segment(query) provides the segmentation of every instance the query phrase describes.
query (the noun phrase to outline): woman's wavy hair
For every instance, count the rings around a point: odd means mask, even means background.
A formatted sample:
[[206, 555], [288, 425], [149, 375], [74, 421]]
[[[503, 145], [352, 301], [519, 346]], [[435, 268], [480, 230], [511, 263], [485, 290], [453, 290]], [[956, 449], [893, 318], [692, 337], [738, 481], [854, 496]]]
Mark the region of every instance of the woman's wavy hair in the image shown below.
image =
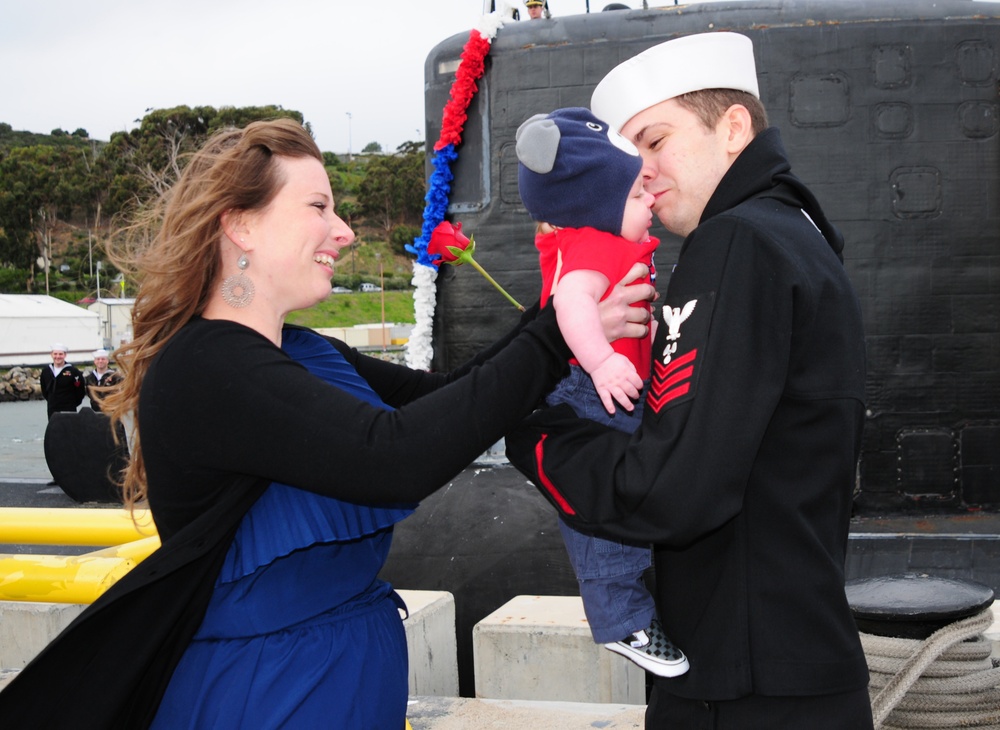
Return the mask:
[[219, 217], [228, 210], [253, 211], [267, 207], [285, 182], [274, 157], [301, 158], [310, 156], [322, 162], [322, 154], [307, 130], [295, 120], [285, 118], [251, 123], [243, 129], [222, 129], [210, 137], [200, 150], [193, 154], [175, 184], [115, 237], [107, 252], [115, 265], [138, 284], [132, 319], [133, 338], [114, 354], [124, 381], [103, 395], [102, 408], [112, 420], [112, 430], [127, 417], [131, 418], [129, 440], [131, 456], [119, 479], [125, 505], [131, 509], [146, 498], [147, 482], [138, 426], [139, 394], [146, 373], [153, 359], [185, 324], [204, 311], [220, 271], [222, 226]]

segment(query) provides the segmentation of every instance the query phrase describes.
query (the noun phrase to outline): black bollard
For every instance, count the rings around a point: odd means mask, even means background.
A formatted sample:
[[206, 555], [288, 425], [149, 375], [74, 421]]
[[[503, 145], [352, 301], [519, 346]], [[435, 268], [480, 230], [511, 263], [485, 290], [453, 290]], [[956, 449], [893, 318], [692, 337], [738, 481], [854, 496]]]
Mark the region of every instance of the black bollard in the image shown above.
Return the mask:
[[847, 597], [859, 631], [878, 636], [923, 640], [944, 626], [979, 613], [991, 605], [994, 599], [994, 590], [981, 584], [920, 574], [900, 574], [847, 581], [846, 587]]
[[113, 476], [119, 474], [126, 464], [128, 453], [124, 438], [124, 432], [120, 432], [119, 444], [115, 445], [109, 418], [86, 407], [77, 412], [62, 412], [54, 413], [48, 423], [44, 437], [44, 450], [47, 465], [55, 481], [71, 499], [79, 503], [90, 502], [122, 502], [121, 496]]

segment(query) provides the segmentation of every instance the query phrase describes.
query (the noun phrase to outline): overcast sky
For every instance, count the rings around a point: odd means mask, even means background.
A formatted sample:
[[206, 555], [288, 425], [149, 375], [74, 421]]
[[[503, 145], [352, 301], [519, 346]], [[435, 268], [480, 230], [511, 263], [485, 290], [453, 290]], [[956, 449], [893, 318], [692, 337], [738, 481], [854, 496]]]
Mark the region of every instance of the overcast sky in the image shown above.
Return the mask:
[[[274, 104], [302, 112], [324, 151], [357, 152], [374, 140], [389, 152], [405, 141], [424, 139], [423, 66], [432, 47], [455, 34], [467, 35], [483, 13], [483, 0], [172, 0], [163, 3], [140, 0], [0, 0], [0, 120], [18, 130], [47, 133], [58, 127], [70, 132], [83, 127], [93, 139], [107, 140], [113, 132], [135, 128], [147, 109], [179, 106], [252, 106]], [[554, 15], [585, 12], [588, 0], [548, 0]], [[591, 0], [595, 13], [608, 2]], [[625, 0], [632, 7], [641, 7], [641, 0]]]
[[[70, 132], [82, 127], [95, 139], [108, 140], [112, 132], [135, 128], [147, 109], [179, 106], [252, 106], [272, 104], [301, 111], [324, 151], [357, 152], [374, 140], [391, 152], [404, 142], [424, 138], [423, 64], [432, 47], [455, 34], [467, 35], [483, 12], [484, 0], [169, 0], [163, 3], [140, 0], [0, 0], [0, 120], [19, 130], [47, 133], [58, 127]], [[588, 0], [548, 0], [554, 16], [586, 12]], [[590, 10], [596, 12], [613, 0], [590, 0]], [[649, 6], [672, 5], [674, 0], [649, 0]], [[642, 7], [642, 0], [620, 0], [632, 8]], [[522, 9], [524, 0], [506, 0]]]

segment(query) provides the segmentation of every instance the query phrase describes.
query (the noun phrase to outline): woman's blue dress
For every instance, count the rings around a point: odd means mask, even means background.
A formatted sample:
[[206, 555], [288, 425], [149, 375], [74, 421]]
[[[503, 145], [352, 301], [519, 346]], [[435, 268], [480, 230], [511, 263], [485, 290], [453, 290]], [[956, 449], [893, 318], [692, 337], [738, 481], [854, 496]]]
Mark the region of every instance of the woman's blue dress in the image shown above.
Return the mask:
[[[244, 517], [218, 577], [203, 623], [177, 666], [153, 724], [155, 730], [265, 728], [400, 730], [405, 726], [408, 675], [405, 636], [398, 610], [402, 603], [389, 584], [376, 578], [389, 552], [393, 524], [411, 514], [413, 505], [386, 508], [351, 504], [274, 482]], [[286, 328], [281, 349], [317, 376], [376, 406], [389, 409], [334, 347], [313, 332]]]

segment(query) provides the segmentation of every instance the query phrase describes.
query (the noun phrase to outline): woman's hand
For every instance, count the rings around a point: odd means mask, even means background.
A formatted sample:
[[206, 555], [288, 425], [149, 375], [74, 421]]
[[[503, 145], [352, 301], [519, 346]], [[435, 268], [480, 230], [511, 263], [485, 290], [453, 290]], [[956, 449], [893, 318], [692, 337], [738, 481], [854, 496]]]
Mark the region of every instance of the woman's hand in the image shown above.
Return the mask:
[[641, 307], [630, 306], [634, 303], [642, 301], [654, 302], [658, 296], [654, 287], [649, 284], [631, 284], [648, 275], [648, 267], [641, 263], [636, 263], [619, 283], [615, 285], [607, 297], [598, 304], [603, 331], [609, 342], [623, 337], [642, 338], [649, 332], [651, 321], [651, 314]]

